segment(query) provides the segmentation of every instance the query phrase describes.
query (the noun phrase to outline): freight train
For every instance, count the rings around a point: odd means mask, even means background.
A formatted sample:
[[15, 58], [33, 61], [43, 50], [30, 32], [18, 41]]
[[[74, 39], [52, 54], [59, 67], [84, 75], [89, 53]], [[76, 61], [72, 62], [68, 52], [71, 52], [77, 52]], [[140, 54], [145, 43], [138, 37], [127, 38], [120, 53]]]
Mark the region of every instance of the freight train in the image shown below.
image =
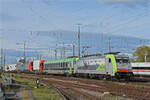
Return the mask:
[[127, 55], [119, 53], [110, 53], [103, 55], [99, 54], [91, 55], [84, 56], [80, 58], [76, 57], [70, 57], [62, 59], [50, 60], [46, 60], [48, 61], [43, 60], [33, 61], [29, 62], [28, 67], [30, 71], [36, 71], [48, 74], [63, 75], [70, 76], [74, 76], [78, 77], [82, 76], [91, 78], [108, 79], [112, 78], [121, 79], [121, 78], [126, 79], [130, 79], [133, 75], [131, 65], [129, 59], [129, 58]]

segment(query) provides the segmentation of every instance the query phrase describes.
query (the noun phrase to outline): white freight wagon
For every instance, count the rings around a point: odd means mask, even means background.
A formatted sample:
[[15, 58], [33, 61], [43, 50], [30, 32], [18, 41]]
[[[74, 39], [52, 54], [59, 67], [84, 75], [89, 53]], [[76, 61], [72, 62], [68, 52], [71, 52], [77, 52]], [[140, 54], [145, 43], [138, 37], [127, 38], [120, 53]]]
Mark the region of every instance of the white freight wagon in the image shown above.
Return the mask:
[[5, 71], [15, 71], [16, 69], [16, 64], [9, 64], [5, 65]]
[[36, 60], [34, 61], [33, 62], [33, 70], [35, 71], [39, 71], [40, 61], [41, 60]]

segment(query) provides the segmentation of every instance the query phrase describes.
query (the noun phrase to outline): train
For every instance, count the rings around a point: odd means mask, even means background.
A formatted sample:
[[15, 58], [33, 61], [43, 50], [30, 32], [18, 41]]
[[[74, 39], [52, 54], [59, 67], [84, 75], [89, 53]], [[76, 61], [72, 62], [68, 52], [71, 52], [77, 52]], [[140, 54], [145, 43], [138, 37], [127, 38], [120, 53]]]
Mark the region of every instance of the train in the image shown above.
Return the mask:
[[136, 76], [150, 76], [150, 62], [134, 62], [136, 63], [131, 63], [132, 69], [133, 74]]
[[106, 79], [131, 79], [134, 75], [133, 71], [129, 58], [130, 57], [126, 54], [121, 53], [117, 52], [112, 52], [110, 53], [105, 53], [104, 55], [100, 54], [85, 55], [85, 56], [80, 57], [74, 56], [60, 59], [50, 60], [35, 60], [27, 62], [24, 64], [23, 65], [24, 68], [22, 68], [21, 64], [17, 65], [16, 71], [19, 71], [20, 68], [20, 72], [27, 72], [45, 74], [62, 75], [66, 76], [83, 77], [91, 78]]
[[150, 62], [137, 62], [131, 63], [129, 59], [128, 55], [117, 52], [118, 53], [107, 53], [103, 55], [99, 54], [88, 55], [80, 57], [69, 57], [61, 59], [51, 60], [38, 60], [30, 61], [22, 66], [21, 65], [11, 64], [6, 66], [8, 67], [5, 67], [5, 71], [19, 71], [19, 68], [21, 72], [27, 72], [47, 74], [62, 75], [68, 76], [83, 77], [92, 78], [105, 79], [109, 79], [113, 78], [118, 79], [129, 79], [134, 77], [135, 76], [150, 76]]
[[30, 61], [28, 64], [29, 71], [35, 72], [34, 71], [47, 74], [62, 75], [68, 76], [83, 77], [93, 78], [106, 79], [113, 79], [111, 78], [120, 79], [129, 79], [134, 76], [133, 75], [133, 74], [130, 62], [128, 55], [120, 53], [116, 52], [118, 53], [107, 53], [103, 55], [99, 54], [88, 55], [78, 58], [80, 57], [68, 57], [63, 59], [49, 60], [40, 60]]

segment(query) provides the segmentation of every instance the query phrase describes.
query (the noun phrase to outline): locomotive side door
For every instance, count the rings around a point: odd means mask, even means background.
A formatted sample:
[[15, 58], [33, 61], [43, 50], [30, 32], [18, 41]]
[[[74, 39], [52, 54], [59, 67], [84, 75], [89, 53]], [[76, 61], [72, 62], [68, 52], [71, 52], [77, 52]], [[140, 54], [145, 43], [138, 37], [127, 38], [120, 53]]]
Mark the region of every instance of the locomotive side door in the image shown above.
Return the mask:
[[113, 76], [113, 66], [111, 58], [106, 58], [106, 62], [105, 60], [106, 64], [106, 74]]
[[68, 64], [69, 70], [69, 74], [71, 75], [73, 71], [72, 72], [73, 67], [73, 65], [72, 67], [73, 62], [69, 62]]

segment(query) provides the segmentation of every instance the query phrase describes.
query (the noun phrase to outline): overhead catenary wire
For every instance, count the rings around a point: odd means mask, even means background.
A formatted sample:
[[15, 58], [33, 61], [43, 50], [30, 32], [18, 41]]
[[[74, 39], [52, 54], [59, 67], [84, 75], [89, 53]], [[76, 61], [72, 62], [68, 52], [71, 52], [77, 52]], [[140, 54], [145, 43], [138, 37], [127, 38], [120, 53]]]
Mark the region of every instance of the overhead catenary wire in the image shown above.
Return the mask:
[[[130, 16], [130, 14], [127, 18], [121, 19], [124, 21], [121, 21], [121, 23], [114, 25], [111, 29], [115, 28], [116, 27], [121, 25], [119, 24], [123, 24], [126, 23], [126, 21], [134, 19], [137, 17], [138, 17], [144, 14], [148, 14], [146, 13], [150, 11], [145, 11], [147, 12], [144, 12], [133, 15]], [[105, 20], [108, 22], [110, 22], [107, 18], [103, 19]], [[123, 15], [119, 16], [119, 17], [123, 17], [121, 16]], [[143, 9], [146, 10], [148, 9]], [[114, 16], [115, 16], [115, 15], [114, 14]], [[112, 17], [112, 19], [113, 19], [113, 18]], [[108, 20], [106, 20], [106, 19], [107, 19]], [[123, 22], [124, 22], [125, 23], [123, 23]]]
[[[111, 30], [113, 31], [108, 31], [105, 33], [111, 33], [111, 34], [116, 32], [117, 31], [122, 30], [120, 29], [125, 28], [122, 26], [129, 24], [129, 23], [133, 23], [134, 22], [138, 20], [136, 19], [140, 19], [139, 18], [147, 16], [148, 14], [144, 12], [144, 14], [141, 14], [141, 13], [137, 15], [136, 16], [131, 18], [132, 19], [129, 19], [123, 23], [116, 25], [112, 27], [110, 28], [112, 29], [108, 29], [106, 30]], [[118, 28], [119, 26], [119, 30]], [[113, 30], [114, 29], [116, 30]]]
[[[50, 24], [50, 23], [46, 16], [40, 15], [39, 14], [33, 7], [34, 6], [31, 6], [27, 5], [27, 7], [30, 11], [31, 12], [33, 13], [33, 16], [35, 16], [41, 19], [42, 21], [43, 19], [43, 22], [48, 24], [49, 26]], [[38, 36], [42, 33], [37, 31], [37, 34], [36, 35]], [[35, 34], [32, 30], [32, 36], [30, 32], [30, 34], [33, 38], [33, 34]], [[22, 0], [22, 1], [26, 7], [25, 3], [25, 0]]]
[[[39, 18], [44, 21], [44, 23], [48, 24], [49, 25], [50, 25], [50, 21], [47, 19], [46, 18], [48, 17], [41, 15], [40, 16], [38, 12], [37, 14], [37, 11], [32, 7], [28, 5], [27, 6], [27, 7], [33, 14], [33, 16], [35, 16]], [[26, 6], [25, 3], [27, 2], [24, 0], [22, 0], [22, 2], [24, 5], [25, 6]], [[33, 22], [34, 22], [34, 21], [33, 20]]]

